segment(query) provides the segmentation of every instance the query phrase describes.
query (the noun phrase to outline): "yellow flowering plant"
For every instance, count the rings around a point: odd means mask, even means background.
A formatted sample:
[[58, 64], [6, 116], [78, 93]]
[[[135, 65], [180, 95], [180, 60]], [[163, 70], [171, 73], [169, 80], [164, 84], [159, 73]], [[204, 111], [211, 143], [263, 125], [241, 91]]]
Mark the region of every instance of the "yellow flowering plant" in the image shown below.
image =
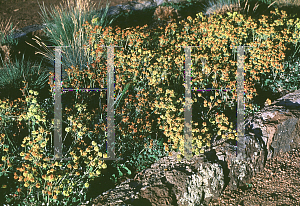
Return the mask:
[[[75, 131], [73, 135], [77, 137], [76, 143], [77, 148], [73, 147], [71, 151], [63, 157], [72, 157], [72, 160], [50, 160], [51, 153], [47, 149], [50, 134], [52, 139], [52, 133], [48, 131], [44, 128], [46, 124], [45, 113], [37, 103], [35, 96], [39, 93], [30, 89], [28, 98], [26, 97], [28, 112], [20, 115], [17, 121], [25, 123], [31, 135], [24, 137], [21, 146], [23, 148], [19, 155], [15, 156], [18, 153], [12, 153], [8, 144], [10, 138], [6, 132], [0, 135], [2, 156], [0, 165], [1, 171], [0, 176], [4, 175], [13, 174], [13, 178], [17, 183], [16, 191], [13, 191], [9, 197], [7, 194], [7, 202], [11, 202], [22, 205], [30, 205], [34, 202], [52, 204], [62, 203], [66, 204], [77, 203], [84, 201], [86, 197], [84, 195], [89, 186], [89, 181], [101, 174], [101, 170], [108, 167], [100, 158], [106, 158], [108, 154], [102, 154], [99, 150], [98, 144], [92, 141], [90, 145], [83, 150], [79, 147], [85, 142], [80, 138], [84, 135], [84, 130], [85, 126], [81, 123], [76, 124], [79, 132]], [[0, 115], [9, 107], [5, 103], [0, 106]], [[82, 107], [77, 105], [78, 111], [82, 111]], [[64, 130], [71, 132], [69, 126]], [[9, 186], [5, 184], [1, 188], [6, 188]], [[2, 116], [9, 115], [7, 112]]]
[[[178, 149], [183, 152], [183, 107], [184, 89], [181, 85], [183, 78], [182, 71], [177, 70], [178, 64], [182, 64], [184, 55], [181, 47], [192, 44], [197, 40], [197, 45], [205, 45], [210, 52], [199, 49], [190, 55], [195, 58], [193, 70], [194, 80], [200, 82], [200, 88], [230, 88], [226, 95], [232, 102], [226, 101], [225, 105], [230, 105], [237, 98], [236, 85], [236, 72], [237, 64], [233, 57], [236, 53], [230, 56], [228, 45], [243, 45], [249, 42], [249, 58], [245, 64], [245, 70], [246, 76], [245, 81], [246, 103], [245, 101], [246, 112], [252, 109], [253, 97], [257, 95], [254, 86], [261, 78], [258, 74], [270, 74], [271, 69], [278, 72], [285, 72], [281, 63], [284, 59], [288, 42], [297, 43], [293, 35], [285, 35], [293, 32], [281, 33], [278, 26], [284, 17], [274, 20], [272, 24], [269, 21], [280, 16], [278, 10], [272, 13], [272, 17], [263, 16], [259, 21], [263, 22], [261, 26], [251, 18], [246, 19], [243, 15], [235, 13], [232, 14], [228, 12], [226, 17], [219, 15], [213, 16], [208, 20], [200, 13], [197, 20], [188, 16], [188, 21], [180, 25], [169, 24], [162, 35], [153, 45], [159, 45], [153, 50], [141, 49], [139, 37], [143, 38], [147, 35], [140, 31], [134, 34], [115, 29], [116, 36], [111, 36], [109, 29], [102, 29], [103, 35], [98, 45], [108, 44], [120, 45], [118, 38], [131, 43], [132, 52], [128, 55], [123, 55], [123, 59], [117, 52], [114, 62], [117, 67], [128, 69], [118, 72], [128, 76], [128, 80], [132, 77], [137, 78], [143, 77], [142, 86], [135, 80], [135, 86], [139, 100], [135, 107], [139, 112], [142, 105], [146, 108], [151, 108], [153, 114], [159, 115], [158, 121], [159, 129], [164, 131], [165, 136], [170, 137], [174, 144], [165, 143], [165, 150], [169, 151], [169, 145], [174, 149]], [[207, 125], [196, 129], [193, 137], [195, 141], [206, 143], [206, 147], [210, 145], [209, 139], [215, 134], [222, 138], [235, 139], [236, 135], [232, 125], [228, 123], [229, 118], [222, 115], [216, 115], [217, 111], [222, 112], [221, 105], [224, 100], [215, 94], [205, 93], [202, 98], [193, 99], [193, 103], [198, 101], [203, 115], [199, 115], [205, 120], [200, 120], [201, 123], [206, 121]], [[198, 61], [202, 56], [209, 61], [205, 68], [207, 73], [199, 72]], [[153, 97], [151, 91], [156, 93], [154, 100], [149, 98], [147, 102], [151, 102], [152, 106], [146, 106], [145, 102], [142, 97]], [[91, 34], [95, 34], [102, 30], [95, 27], [94, 30], [87, 28]], [[135, 61], [144, 57], [144, 65], [140, 65]], [[152, 64], [148, 64], [146, 58], [156, 59]], [[203, 150], [195, 148], [195, 155], [199, 154]], [[93, 54], [104, 51], [97, 47]], [[177, 36], [181, 28], [185, 35]], [[91, 35], [90, 42], [95, 43], [95, 38]], [[253, 41], [249, 41], [249, 36], [253, 36]], [[132, 118], [136, 127], [136, 118]], [[236, 51], [236, 48], [231, 47], [232, 51]], [[163, 72], [167, 78], [163, 79]], [[173, 46], [178, 43], [177, 48]], [[239, 32], [235, 31], [236, 26]], [[276, 30], [277, 35], [273, 35]]]

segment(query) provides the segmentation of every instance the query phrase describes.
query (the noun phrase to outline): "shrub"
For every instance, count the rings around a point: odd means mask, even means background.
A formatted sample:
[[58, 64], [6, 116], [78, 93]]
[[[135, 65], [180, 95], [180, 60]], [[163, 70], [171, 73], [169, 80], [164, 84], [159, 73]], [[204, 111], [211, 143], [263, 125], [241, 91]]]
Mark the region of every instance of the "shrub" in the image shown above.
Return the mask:
[[[93, 179], [101, 173], [101, 169], [106, 169], [106, 164], [97, 158], [107, 157], [107, 153], [102, 155], [96, 142], [92, 141], [91, 145], [87, 146], [81, 138], [85, 133], [87, 128], [81, 123], [76, 123], [70, 116], [69, 120], [77, 125], [77, 129], [73, 128], [74, 134], [70, 127], [66, 128], [66, 132], [71, 132], [76, 138], [76, 143], [74, 148], [64, 157], [68, 157], [72, 156], [73, 160], [67, 162], [59, 161], [51, 162], [47, 153], [47, 147], [48, 137], [50, 133], [41, 124], [47, 125], [45, 117], [40, 115], [46, 114], [38, 105], [35, 97], [31, 95], [25, 99], [28, 101], [27, 109], [27, 114], [21, 114], [18, 119], [20, 124], [28, 127], [31, 136], [24, 137], [21, 147], [25, 150], [14, 149], [18, 152], [11, 152], [9, 144], [13, 145], [10, 139], [11, 135], [5, 129], [1, 136], [1, 151], [2, 160], [0, 176], [14, 174], [14, 179], [19, 182], [17, 188], [9, 188], [9, 192], [4, 192], [6, 203], [12, 203], [22, 205], [28, 205], [34, 202], [51, 204], [58, 203], [70, 204], [83, 202], [85, 198], [84, 192], [89, 187], [89, 183], [88, 179]], [[6, 124], [9, 122], [5, 116], [10, 113], [8, 104], [4, 102], [1, 106], [2, 123]], [[77, 105], [78, 115], [84, 107]], [[37, 96], [37, 92], [30, 90], [29, 93]], [[5, 189], [9, 185], [0, 185]], [[19, 153], [16, 157], [11, 156]], [[72, 177], [71, 181], [68, 179]]]
[[[90, 50], [90, 55], [100, 54], [104, 50], [98, 45], [104, 45], [105, 41], [109, 45], [113, 43], [118, 46], [125, 44], [122, 42], [131, 42], [131, 52], [126, 53], [126, 56], [117, 54], [114, 61], [117, 68], [121, 64], [123, 68], [136, 68], [136, 70], [131, 69], [125, 70], [120, 69], [118, 73], [128, 77], [125, 82], [133, 81], [140, 97], [144, 96], [149, 97], [146, 102], [153, 102], [154, 105], [150, 107], [152, 111], [159, 116], [158, 121], [159, 129], [164, 130], [164, 134], [174, 142], [172, 149], [178, 149], [183, 152], [184, 139], [180, 133], [183, 132], [182, 123], [184, 102], [182, 102], [185, 88], [177, 85], [182, 85], [183, 77], [177, 69], [178, 67], [167, 62], [171, 59], [175, 60], [175, 63], [180, 63], [180, 49], [172, 47], [174, 42], [183, 43], [183, 45], [191, 45], [188, 35], [194, 35], [193, 39], [197, 39], [199, 45], [207, 45], [205, 51], [202, 51], [196, 60], [194, 61], [196, 66], [200, 57], [202, 57], [209, 60], [207, 65], [201, 70], [205, 72], [206, 77], [200, 72], [198, 77], [197, 73], [201, 67], [197, 67], [191, 72], [196, 76], [195, 80], [202, 83], [201, 88], [207, 88], [212, 81], [213, 88], [230, 88], [234, 85], [235, 74], [233, 69], [237, 65], [229, 59], [227, 51], [235, 51], [227, 45], [234, 45], [245, 44], [251, 40], [255, 41], [249, 45], [256, 47], [249, 49], [249, 54], [250, 58], [245, 62], [246, 78], [246, 95], [247, 99], [246, 106], [246, 110], [252, 110], [250, 103], [255, 91], [251, 85], [261, 78], [257, 74], [270, 74], [270, 70], [262, 67], [261, 61], [265, 59], [267, 66], [271, 65], [276, 73], [284, 72], [283, 66], [279, 63], [285, 58], [286, 45], [291, 41], [294, 45], [299, 40], [286, 40], [295, 37], [287, 34], [299, 33], [299, 29], [292, 27], [289, 33], [280, 34], [281, 29], [280, 23], [285, 17], [283, 11], [281, 18], [278, 9], [269, 17], [264, 16], [259, 20], [261, 24], [257, 24], [250, 19], [244, 20], [242, 15], [233, 14], [228, 12], [225, 16], [225, 18], [220, 15], [213, 16], [208, 20], [200, 14], [198, 15], [203, 19], [188, 19], [184, 26], [181, 24], [175, 29], [172, 24], [168, 25], [164, 34], [156, 43], [161, 47], [158, 49], [150, 52], [143, 48], [143, 44], [137, 43], [138, 36], [143, 37], [141, 33], [137, 32], [131, 35], [119, 32], [117, 28], [114, 33], [116, 37], [110, 36], [106, 41], [105, 31], [100, 41], [97, 46], [95, 37], [102, 31], [96, 27], [91, 32], [90, 43], [95, 50]], [[222, 108], [218, 106], [221, 102], [218, 97], [218, 91], [214, 95], [209, 95], [198, 93], [199, 100], [197, 97], [194, 102], [200, 101], [199, 108], [204, 102], [204, 107], [210, 106], [207, 110], [202, 108], [203, 121], [198, 123], [204, 127], [199, 126], [195, 131], [193, 138], [194, 143], [199, 145], [193, 148], [196, 155], [203, 152], [203, 145], [210, 146], [209, 140], [214, 133], [225, 139], [226, 137], [222, 130], [227, 130], [229, 125], [226, 117], [219, 114], [214, 122], [216, 112]], [[93, 68], [106, 68], [101, 65], [103, 59], [99, 59], [96, 63], [91, 64]], [[139, 106], [136, 105], [136, 110], [140, 110], [142, 104], [146, 108], [150, 108], [142, 103], [144, 99], [139, 99]], [[117, 44], [117, 37], [122, 35], [127, 37], [127, 39], [122, 39], [121, 44]], [[155, 35], [149, 34], [143, 36], [144, 42], [149, 41], [148, 35], [155, 38]], [[155, 60], [150, 63], [143, 59], [147, 53], [151, 54], [145, 58]], [[142, 67], [135, 63], [135, 58], [144, 63]], [[228, 92], [233, 98], [237, 96], [235, 92]], [[276, 57], [271, 48], [276, 47], [277, 52]], [[265, 41], [259, 48], [257, 43], [261, 43], [260, 39]], [[239, 27], [239, 36], [236, 33], [235, 27]], [[269, 34], [266, 28], [271, 28], [273, 32]], [[156, 96], [150, 95], [151, 91], [156, 91]], [[209, 27], [216, 27], [213, 34]], [[164, 81], [159, 81], [162, 76], [166, 77]], [[167, 142], [164, 150], [169, 151]], [[213, 124], [217, 124], [220, 129], [218, 130]], [[175, 33], [184, 35], [175, 37]], [[172, 54], [166, 58], [163, 54]], [[218, 47], [211, 44], [218, 42]], [[207, 128], [214, 128], [213, 133]], [[234, 138], [234, 135], [229, 135], [229, 139]], [[230, 81], [230, 85], [225, 84], [226, 81]], [[136, 138], [134, 133], [128, 134]], [[125, 57], [130, 58], [129, 64]], [[89, 33], [88, 26], [84, 25]], [[263, 49], [268, 46], [267, 52]], [[217, 77], [216, 73], [223, 74], [221, 75]], [[143, 68], [148, 67], [148, 72]], [[218, 71], [219, 68], [226, 68], [226, 70], [222, 69]], [[198, 28], [204, 28], [197, 32]], [[124, 82], [124, 78], [118, 77]], [[209, 96], [211, 102], [207, 101]], [[273, 60], [269, 64], [268, 60]], [[216, 40], [211, 42], [212, 38]], [[144, 78], [139, 79], [142, 75]], [[154, 96], [155, 100], [151, 100]], [[116, 85], [121, 83], [116, 82]], [[279, 52], [279, 59], [277, 55]]]

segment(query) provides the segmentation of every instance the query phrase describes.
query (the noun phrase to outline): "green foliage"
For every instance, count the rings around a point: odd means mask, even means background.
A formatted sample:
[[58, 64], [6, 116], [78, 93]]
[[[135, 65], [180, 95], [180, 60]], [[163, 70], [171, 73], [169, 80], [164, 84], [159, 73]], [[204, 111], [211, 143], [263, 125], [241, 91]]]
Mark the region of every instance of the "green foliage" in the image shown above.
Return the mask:
[[[132, 156], [130, 160], [130, 165], [133, 165], [136, 169], [137, 167], [137, 172], [139, 172], [147, 168], [150, 168], [148, 167], [159, 159], [163, 157], [168, 155], [168, 153], [164, 151], [164, 146], [163, 144], [164, 140], [162, 139], [151, 139], [151, 136], [148, 136], [145, 140], [146, 144], [140, 152], [133, 155]], [[150, 142], [153, 146], [151, 148], [150, 146]]]
[[117, 183], [118, 178], [122, 177], [123, 175], [123, 171], [122, 173], [121, 168], [127, 171], [127, 175], [128, 173], [130, 176], [131, 172], [125, 165], [119, 165], [118, 167], [117, 165], [118, 175], [112, 174], [112, 177], [110, 179], [115, 183]]
[[[138, 157], [133, 157], [134, 161], [137, 164], [134, 166], [137, 166], [137, 171], [139, 172], [145, 169], [150, 167], [151, 165], [152, 164], [161, 158], [168, 155], [168, 153], [164, 151], [163, 139], [154, 139], [156, 140], [151, 139], [150, 141], [148, 141], [147, 145], [140, 153]], [[153, 142], [153, 145], [151, 149], [150, 147], [150, 143], [148, 142]]]
[[[3, 205], [5, 204], [3, 203], [12, 203], [14, 198], [12, 197], [15, 193], [16, 189], [14, 188], [18, 188], [16, 183], [13, 178], [13, 172], [4, 172], [6, 173], [0, 172], [0, 185], [7, 185], [7, 187], [6, 188], [0, 187], [0, 204]], [[6, 200], [6, 201], [3, 200], [7, 199]]]
[[286, 72], [279, 74], [273, 73], [273, 74], [263, 78], [262, 81], [261, 88], [268, 88], [274, 93], [278, 93], [280, 88], [289, 91], [294, 91], [300, 88], [300, 77], [299, 73], [300, 71], [299, 66], [299, 62], [290, 62], [284, 66]]
[[[113, 183], [117, 183], [117, 182], [119, 178], [124, 176], [126, 172], [128, 176], [132, 174], [132, 171], [128, 168], [135, 168], [136, 172], [140, 172], [145, 169], [150, 167], [151, 163], [152, 164], [161, 158], [166, 156], [169, 154], [168, 153], [164, 151], [163, 139], [153, 139], [149, 135], [144, 141], [146, 145], [146, 146], [143, 145], [139, 143], [135, 143], [135, 147], [131, 147], [128, 143], [130, 140], [128, 139], [126, 146], [126, 150], [122, 150], [122, 155], [124, 151], [124, 155], [121, 156], [125, 158], [125, 161], [118, 161], [111, 163], [112, 167], [117, 169], [117, 173], [115, 174], [111, 174], [110, 180], [111, 179]], [[150, 149], [150, 142], [153, 142], [151, 143], [152, 145]], [[125, 163], [120, 163], [123, 162]]]

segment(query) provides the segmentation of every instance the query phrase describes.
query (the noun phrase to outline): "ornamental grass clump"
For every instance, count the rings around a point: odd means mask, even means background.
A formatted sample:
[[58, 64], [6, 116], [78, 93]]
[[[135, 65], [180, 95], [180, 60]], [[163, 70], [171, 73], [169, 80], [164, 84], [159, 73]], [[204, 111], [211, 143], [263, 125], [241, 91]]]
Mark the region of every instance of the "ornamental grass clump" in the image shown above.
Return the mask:
[[[0, 165], [1, 175], [14, 174], [13, 179], [18, 182], [17, 188], [6, 196], [6, 203], [22, 205], [32, 205], [34, 202], [40, 205], [43, 203], [52, 204], [78, 204], [86, 199], [85, 191], [89, 188], [89, 181], [101, 174], [101, 170], [107, 167], [105, 163], [98, 158], [106, 158], [108, 154], [102, 154], [99, 150], [97, 143], [93, 141], [88, 145], [84, 143], [82, 136], [87, 132], [87, 128], [82, 124], [75, 121], [70, 116], [69, 120], [78, 126], [72, 132], [70, 126], [65, 129], [68, 133], [72, 133], [76, 140], [76, 143], [63, 158], [72, 157], [72, 160], [65, 161], [61, 160], [53, 161], [49, 159], [50, 155], [48, 142], [50, 133], [46, 125], [45, 112], [38, 106], [35, 96], [39, 94], [34, 91], [30, 90], [29, 95], [26, 99], [27, 105], [26, 114], [22, 113], [18, 118], [19, 124], [27, 127], [31, 135], [24, 137], [21, 146], [21, 151], [17, 149], [19, 155], [11, 149], [14, 145], [10, 146], [10, 142], [11, 135], [5, 130], [0, 135], [2, 163]], [[5, 117], [9, 115], [13, 110], [6, 101], [1, 101], [0, 112], [2, 119], [1, 123], [6, 125], [9, 121]], [[84, 106], [76, 105], [79, 112], [84, 110]], [[2, 185], [2, 188], [10, 187], [10, 185]], [[52, 119], [52, 129], [54, 123]]]
[[[68, 0], [63, 2], [64, 4], [51, 9], [50, 15], [49, 16], [44, 5], [43, 7], [40, 6], [42, 13], [40, 14], [43, 21], [47, 26], [43, 30], [48, 37], [50, 42], [53, 42], [53, 47], [54, 45], [67, 46], [62, 48], [62, 54], [65, 56], [62, 58], [62, 62], [63, 70], [77, 65], [81, 69], [85, 67], [91, 61], [89, 57], [82, 55], [82, 51], [85, 49], [82, 46], [85, 42], [86, 37], [81, 25], [86, 21], [90, 22], [94, 18], [96, 14], [101, 15], [101, 19], [99, 20], [98, 25], [105, 26], [112, 23], [117, 16], [110, 17], [106, 16], [108, 11], [109, 5], [108, 1], [105, 9], [99, 13], [99, 3], [98, 6], [89, 0]], [[45, 47], [46, 51], [49, 51], [46, 56], [44, 52], [37, 52], [37, 54], [41, 54], [52, 61], [55, 57], [54, 56], [55, 53], [48, 48], [42, 43]], [[82, 35], [78, 38], [74, 38], [75, 32], [82, 31]], [[33, 38], [36, 41], [40, 44], [38, 40]], [[34, 45], [27, 43], [32, 46]]]

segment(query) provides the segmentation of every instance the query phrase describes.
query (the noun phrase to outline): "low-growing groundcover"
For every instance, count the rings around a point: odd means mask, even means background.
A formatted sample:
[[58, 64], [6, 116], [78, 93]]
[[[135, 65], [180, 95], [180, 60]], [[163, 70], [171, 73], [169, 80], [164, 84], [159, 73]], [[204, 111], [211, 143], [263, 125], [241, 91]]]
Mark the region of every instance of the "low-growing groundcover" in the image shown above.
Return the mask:
[[[134, 171], [134, 167], [130, 168], [131, 165], [135, 165], [135, 169], [143, 169], [143, 166], [147, 167], [149, 163], [157, 158], [160, 151], [165, 157], [167, 153], [164, 150], [164, 146], [161, 142], [165, 142], [169, 139], [161, 132], [159, 134], [159, 128], [158, 130], [159, 122], [157, 119], [160, 118], [154, 115], [149, 117], [154, 120], [152, 128], [153, 134], [146, 135], [147, 138], [143, 139], [145, 144], [146, 141], [151, 148], [151, 139], [155, 141], [156, 135], [154, 134], [158, 133], [159, 135], [157, 139], [160, 140], [155, 142], [159, 146], [159, 149], [149, 150], [145, 145], [141, 144], [141, 141], [132, 141], [130, 135], [125, 137], [121, 135], [123, 134], [116, 133], [116, 137], [123, 137], [121, 138], [117, 138], [117, 145], [120, 146], [115, 148], [123, 148], [117, 151], [117, 157], [119, 154], [126, 159], [123, 162], [119, 161], [120, 162], [115, 161], [111, 162], [107, 161], [107, 168], [101, 170], [101, 172], [105, 173], [105, 171], [109, 171], [108, 176], [113, 177], [120, 180], [122, 176], [128, 172], [132, 174], [132, 168]], [[71, 135], [66, 131], [63, 131], [63, 137], [68, 136], [67, 142], [73, 142], [72, 140], [76, 137], [78, 137], [78, 134], [81, 128], [84, 128], [84, 126], [88, 127], [97, 123], [100, 125], [101, 123], [99, 120], [103, 119], [101, 115], [104, 112], [100, 112], [93, 116], [92, 115], [90, 120], [86, 117], [83, 116], [78, 109], [80, 108], [84, 109], [85, 108], [78, 105], [81, 105], [76, 103], [87, 102], [83, 100], [87, 100], [93, 95], [80, 93], [75, 99], [76, 94], [69, 96], [69, 98], [73, 98], [71, 104], [65, 104], [64, 108], [68, 108], [72, 107], [72, 111], [71, 109], [69, 115], [66, 115], [63, 120], [64, 120], [64, 127], [62, 128], [67, 128], [69, 123], [71, 123], [72, 129], [75, 129]], [[87, 170], [86, 160], [82, 160], [87, 157], [84, 151], [88, 152], [86, 149], [87, 145], [95, 146], [93, 140], [98, 143], [99, 148], [95, 150], [101, 151], [102, 154], [105, 153], [105, 145], [104, 147], [105, 142], [101, 138], [101, 143], [99, 138], [91, 136], [87, 137], [85, 136], [82, 140], [86, 145], [81, 145], [78, 141], [76, 146], [81, 149], [77, 150], [77, 155], [83, 155], [79, 162], [80, 162], [77, 167], [79, 166]], [[181, 78], [180, 81], [177, 80], [172, 83], [168, 89], [176, 91], [176, 94], [184, 95], [184, 89], [178, 89], [178, 84], [184, 83]], [[90, 111], [98, 105], [102, 108], [106, 108], [105, 105], [105, 99], [106, 101], [105, 94], [102, 99], [102, 105], [100, 106], [99, 103], [100, 102], [99, 97], [94, 97], [98, 102], [91, 101], [90, 103], [94, 103], [94, 106], [88, 105], [86, 106], [91, 108], [86, 111]], [[54, 194], [49, 190], [43, 198], [41, 194], [38, 201], [50, 201], [55, 200], [55, 196], [50, 196]], [[76, 187], [70, 185], [66, 182], [67, 187], [63, 194], [66, 195], [67, 193], [72, 194], [72, 192], [78, 196], [78, 194], [83, 194], [79, 192], [75, 193]], [[130, 117], [129, 121], [133, 121], [138, 118], [134, 118], [136, 114], [136, 108], [131, 108], [128, 113]], [[16, 195], [20, 195], [24, 196], [28, 190], [25, 185], [25, 187], [19, 188], [17, 193], [15, 193]], [[137, 91], [135, 90], [128, 90], [128, 93], [124, 96], [124, 100], [131, 95], [136, 95]], [[29, 196], [25, 196], [28, 202], [36, 200], [36, 197], [28, 195]], [[20, 131], [20, 138], [23, 138], [31, 133], [29, 132], [25, 133], [26, 129], [25, 128], [24, 133]], [[15, 179], [16, 175], [12, 172], [5, 174], [9, 174], [11, 178], [7, 178], [3, 180]], [[79, 117], [79, 124], [74, 125], [75, 121], [72, 120], [71, 116], [75, 117]], [[19, 168], [24, 172], [31, 167], [19, 165]], [[193, 110], [196, 114], [201, 113], [201, 109], [198, 105], [198, 109], [194, 108], [193, 104]], [[11, 190], [10, 192], [6, 190], [6, 194], [14, 194], [14, 188], [7, 188]], [[125, 101], [122, 101], [118, 107], [121, 108], [128, 103]], [[44, 188], [36, 184], [34, 190], [40, 191], [38, 190]], [[52, 152], [49, 153], [53, 154], [53, 150], [50, 149], [52, 145], [47, 144], [47, 149]], [[203, 97], [207, 98], [209, 100], [211, 94], [206, 95], [202, 93]], [[75, 167], [67, 163], [65, 169], [71, 167]], [[112, 170], [107, 170], [110, 165], [114, 166]], [[24, 178], [32, 179], [25, 173]], [[158, 153], [153, 155], [153, 151], [158, 151]], [[77, 106], [71, 107], [73, 102]], [[47, 122], [50, 129], [51, 122]], [[53, 107], [53, 104], [49, 103], [50, 104], [49, 108]], [[82, 188], [87, 185], [83, 182]], [[21, 198], [18, 203], [24, 202]], [[100, 136], [100, 138], [104, 136], [103, 132]], [[125, 139], [126, 145], [122, 145]], [[116, 122], [122, 120], [118, 119], [116, 118]], [[105, 122], [102, 121], [102, 125], [105, 125]], [[8, 136], [12, 137], [13, 132]], [[172, 80], [169, 76], [167, 80]], [[68, 99], [68, 95], [63, 97]], [[22, 126], [26, 126], [23, 121]], [[80, 182], [76, 182], [76, 184], [80, 185]], [[4, 148], [5, 153], [6, 152], [7, 148]], [[51, 183], [46, 180], [45, 183]], [[70, 204], [73, 198], [71, 198], [69, 204]], [[49, 134], [47, 137], [52, 138]], [[78, 130], [76, 133], [76, 127], [76, 125]], [[82, 181], [84, 178], [80, 176]], [[74, 200], [78, 202], [78, 198]], [[136, 130], [140, 129], [138, 126]], [[211, 84], [206, 86], [212, 86]], [[210, 102], [207, 102], [208, 106]], [[92, 187], [89, 184], [88, 187]], [[130, 171], [126, 170], [129, 168]], [[153, 39], [158, 39], [157, 37]], [[155, 49], [154, 47], [150, 49]], [[116, 58], [116, 63], [118, 60]], [[144, 84], [140, 86], [145, 86]], [[140, 101], [142, 99], [137, 99]], [[68, 146], [72, 146], [67, 144], [66, 144]], [[5, 158], [4, 162], [7, 160]], [[11, 185], [10, 183], [6, 185]], [[37, 194], [32, 192], [31, 192], [33, 194]], [[78, 119], [76, 122], [78, 123]], [[198, 120], [201, 122], [202, 120]], [[152, 154], [152, 156], [150, 155], [148, 154]], [[149, 157], [148, 159], [145, 157]], [[69, 191], [72, 189], [73, 191]], [[75, 77], [76, 75], [72, 76]], [[9, 164], [8, 162], [5, 163]], [[112, 172], [113, 174], [109, 173]], [[29, 93], [26, 94], [29, 95]], [[74, 100], [77, 99], [77, 101]], [[68, 119], [65, 118], [68, 117]], [[101, 130], [104, 131], [104, 129]], [[154, 44], [157, 45], [159, 44]], [[21, 108], [23, 107], [18, 107]], [[75, 70], [74, 71], [75, 74]]]

